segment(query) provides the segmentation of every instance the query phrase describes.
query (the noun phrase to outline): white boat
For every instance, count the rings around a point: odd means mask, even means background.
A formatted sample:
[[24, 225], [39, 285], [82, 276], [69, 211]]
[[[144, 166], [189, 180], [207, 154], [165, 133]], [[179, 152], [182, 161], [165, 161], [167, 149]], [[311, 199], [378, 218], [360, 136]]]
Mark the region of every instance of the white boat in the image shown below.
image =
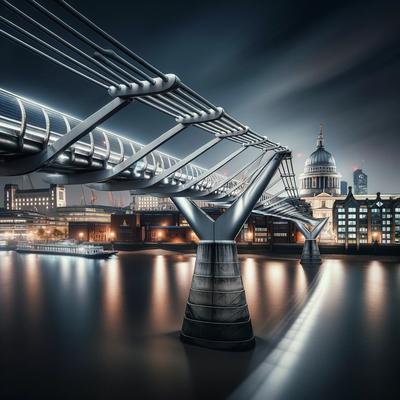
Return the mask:
[[85, 244], [74, 241], [41, 242], [32, 242], [27, 241], [23, 242], [18, 242], [16, 249], [17, 252], [22, 253], [31, 253], [74, 256], [77, 256], [89, 258], [108, 258], [117, 253], [117, 251], [111, 250], [104, 250], [104, 246], [84, 243]]

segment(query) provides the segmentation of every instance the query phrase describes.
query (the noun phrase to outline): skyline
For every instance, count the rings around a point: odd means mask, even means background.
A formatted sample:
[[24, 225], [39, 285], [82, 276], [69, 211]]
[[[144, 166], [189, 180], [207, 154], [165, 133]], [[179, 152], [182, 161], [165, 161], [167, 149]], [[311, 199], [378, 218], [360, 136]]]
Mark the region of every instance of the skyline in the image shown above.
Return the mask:
[[[174, 72], [202, 94], [260, 132], [292, 148], [297, 176], [302, 172], [305, 160], [314, 149], [320, 123], [324, 123], [326, 147], [335, 157], [339, 171], [350, 185], [353, 169], [361, 167], [369, 176], [369, 192], [399, 192], [400, 182], [395, 165], [398, 143], [398, 117], [396, 107], [399, 97], [400, 80], [397, 72], [400, 60], [396, 42], [400, 36], [400, 29], [395, 23], [400, 7], [392, 2], [343, 2], [309, 3], [308, 8], [299, 3], [294, 5], [284, 1], [281, 5], [260, 4], [225, 7], [223, 2], [213, 6], [213, 13], [209, 13], [210, 1], [201, 9], [189, 6], [181, 7], [179, 2], [172, 2], [170, 6], [171, 14], [167, 21], [155, 12], [161, 3], [134, 5], [116, 1], [118, 9], [126, 11], [120, 15], [118, 20], [109, 20], [106, 5], [89, 1], [78, 5], [82, 12], [135, 51], [167, 72]], [[83, 118], [107, 100], [105, 95], [87, 83], [16, 46], [2, 40], [2, 47], [11, 57], [5, 59], [0, 67], [2, 72], [1, 87]], [[149, 121], [147, 111], [130, 108], [108, 122], [105, 127], [140, 141], [147, 141], [148, 137], [164, 130], [167, 120]], [[133, 7], [139, 15], [152, 13], [154, 19], [135, 20], [135, 24], [130, 23]], [[25, 68], [27, 59], [31, 69], [37, 71], [37, 79], [32, 82]], [[165, 150], [181, 158], [183, 151], [178, 154], [173, 146], [165, 146]], [[80, 189], [71, 188], [70, 192], [78, 201]], [[220, 23], [217, 10], [224, 10], [224, 24]], [[34, 184], [40, 187], [39, 178], [33, 177]], [[2, 178], [1, 183], [5, 183], [11, 179]], [[207, 167], [206, 158], [201, 165]], [[382, 130], [386, 132], [382, 142]], [[79, 94], [84, 88], [85, 96]], [[295, 12], [287, 13], [293, 7]]]

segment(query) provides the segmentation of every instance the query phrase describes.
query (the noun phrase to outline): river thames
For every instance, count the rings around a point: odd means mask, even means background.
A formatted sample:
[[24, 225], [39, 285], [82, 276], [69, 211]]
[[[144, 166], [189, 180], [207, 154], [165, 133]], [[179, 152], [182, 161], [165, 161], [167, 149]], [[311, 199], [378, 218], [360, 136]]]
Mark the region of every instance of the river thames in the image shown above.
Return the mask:
[[382, 258], [378, 261], [359, 257], [326, 258], [320, 269], [304, 269], [296, 259], [273, 259], [266, 256], [240, 255], [244, 285], [257, 343], [254, 350], [237, 353], [214, 351], [183, 344], [178, 338], [194, 266], [194, 255], [160, 250], [130, 252], [123, 252], [108, 260], [101, 260], [45, 255], [23, 255], [10, 251], [0, 252], [0, 398], [87, 398], [180, 399], [202, 398], [315, 399], [400, 398], [400, 260]]

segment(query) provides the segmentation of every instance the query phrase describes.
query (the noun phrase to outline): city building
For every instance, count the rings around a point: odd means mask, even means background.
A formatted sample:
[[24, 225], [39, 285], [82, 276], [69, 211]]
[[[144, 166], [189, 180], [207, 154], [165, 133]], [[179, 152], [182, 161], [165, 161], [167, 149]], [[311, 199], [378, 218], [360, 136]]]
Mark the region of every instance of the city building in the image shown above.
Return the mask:
[[131, 209], [135, 211], [149, 211], [170, 210], [176, 210], [176, 207], [168, 197], [158, 197], [147, 195], [133, 195], [132, 198]]
[[0, 240], [52, 240], [63, 239], [67, 237], [68, 229], [68, 223], [64, 220], [34, 212], [23, 210], [0, 210]]
[[52, 211], [51, 215], [58, 216], [56, 217], [62, 218], [69, 222], [85, 222], [106, 223], [110, 224], [111, 220], [111, 214], [121, 212], [121, 208], [109, 206], [97, 205], [84, 205], [80, 206], [70, 206], [60, 207]]
[[[131, 210], [136, 211], [161, 211], [176, 210], [175, 206], [169, 197], [158, 197], [147, 195], [132, 195], [132, 202], [130, 206]], [[196, 200], [195, 203], [200, 207], [204, 208], [209, 207], [209, 203], [206, 201]]]
[[[175, 243], [194, 242], [199, 240], [188, 224], [184, 217], [176, 210], [169, 211], [146, 211], [127, 214], [122, 212], [111, 215], [111, 231], [115, 236], [115, 241], [124, 242], [166, 242]], [[273, 217], [252, 214], [244, 225], [236, 240], [242, 242], [261, 244], [286, 243], [295, 243], [300, 238], [295, 225], [292, 221], [288, 221]], [[207, 209], [207, 213], [213, 218], [217, 218], [224, 210], [212, 208], [214, 209]]]
[[77, 240], [86, 241], [106, 242], [114, 239], [114, 234], [111, 228], [111, 215], [114, 213], [121, 213], [121, 208], [109, 206], [95, 205], [85, 205], [83, 206], [76, 206], [60, 207], [54, 210], [52, 214], [58, 218], [65, 220], [68, 225], [69, 238]]
[[341, 174], [337, 172], [335, 159], [331, 153], [327, 151], [324, 145], [324, 136], [323, 127], [321, 124], [320, 132], [317, 141], [317, 148], [305, 162], [304, 172], [300, 176], [300, 197], [310, 205], [313, 217], [318, 218], [329, 218], [320, 235], [320, 241], [326, 243], [335, 242], [335, 237], [333, 229], [332, 212], [332, 208], [336, 198], [341, 195]]
[[6, 184], [4, 188], [4, 206], [6, 210], [21, 210], [32, 211], [45, 214], [56, 208], [66, 206], [66, 196], [65, 187], [56, 185], [52, 185], [47, 189], [31, 189], [25, 190], [19, 189], [18, 185], [14, 184]]
[[347, 195], [348, 191], [348, 185], [347, 181], [342, 180], [340, 183], [340, 195], [345, 196]]
[[353, 173], [354, 194], [359, 195], [364, 195], [368, 194], [368, 179], [367, 174], [366, 174], [361, 170], [363, 169], [356, 169]]
[[300, 176], [300, 197], [309, 197], [317, 195], [321, 193], [326, 193], [333, 196], [340, 195], [340, 181], [341, 175], [337, 172], [335, 159], [332, 154], [325, 149], [324, 143], [323, 126], [321, 125], [320, 133], [317, 139], [317, 147], [316, 149], [305, 162], [304, 172]]
[[378, 243], [387, 244], [400, 244], [400, 196], [383, 196], [378, 192], [374, 199], [370, 199], [365, 196], [354, 196], [350, 187], [346, 199], [336, 200], [333, 207], [334, 227], [338, 242], [348, 245], [357, 245]]

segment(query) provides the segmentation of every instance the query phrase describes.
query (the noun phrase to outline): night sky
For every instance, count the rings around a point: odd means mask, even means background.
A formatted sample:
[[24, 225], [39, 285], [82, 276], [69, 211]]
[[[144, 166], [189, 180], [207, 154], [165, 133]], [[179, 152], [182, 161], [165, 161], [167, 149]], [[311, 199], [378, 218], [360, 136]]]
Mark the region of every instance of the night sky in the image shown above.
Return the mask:
[[[378, 191], [389, 193], [400, 192], [400, 176], [398, 172], [400, 140], [400, 1], [355, 2], [342, 1], [203, 1], [199, 2], [179, 1], [111, 1], [71, 1], [73, 5], [137, 53], [166, 73], [175, 73], [188, 85], [260, 133], [290, 147], [294, 153], [296, 173], [302, 172], [305, 159], [314, 150], [321, 121], [325, 127], [326, 148], [335, 155], [338, 171], [351, 183], [353, 169], [360, 166], [369, 176], [369, 193]], [[0, 66], [0, 86], [79, 117], [85, 117], [109, 100], [108, 95], [100, 88], [41, 58], [0, 38], [2, 56]], [[173, 125], [173, 121], [139, 105], [132, 105], [106, 123], [105, 127], [145, 143]], [[175, 142], [162, 148], [174, 155], [183, 156], [188, 149], [198, 145], [207, 135], [198, 131], [177, 146]], [[69, 190], [69, 204], [80, 203], [80, 187]], [[208, 167], [213, 155], [198, 161], [200, 165]], [[99, 202], [107, 203], [107, 194], [99, 195]], [[33, 183], [41, 187], [40, 178], [33, 176]], [[128, 202], [128, 195], [123, 195], [124, 203]], [[2, 183], [11, 181], [3, 177]], [[22, 0], [13, 3], [24, 5]], [[6, 15], [2, 7], [0, 13]]]

